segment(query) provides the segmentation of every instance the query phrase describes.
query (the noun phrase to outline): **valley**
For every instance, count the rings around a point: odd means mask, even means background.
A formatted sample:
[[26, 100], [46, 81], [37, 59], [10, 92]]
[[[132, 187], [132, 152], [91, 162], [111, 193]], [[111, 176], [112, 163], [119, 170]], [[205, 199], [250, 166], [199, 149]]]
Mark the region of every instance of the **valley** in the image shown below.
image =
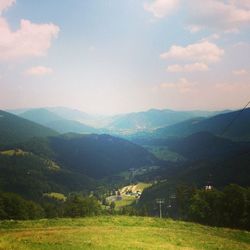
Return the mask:
[[[76, 229], [73, 223], [84, 223], [78, 230], [85, 232], [85, 227], [92, 228], [88, 223], [97, 223], [93, 231], [107, 232], [104, 221], [109, 220], [108, 228], [115, 236], [119, 230], [123, 231], [122, 237], [132, 238], [126, 247], [150, 249], [152, 242], [160, 237], [170, 237], [169, 232], [162, 225], [171, 221], [163, 221], [158, 230], [152, 225], [159, 221], [150, 217], [158, 217], [171, 218], [178, 221], [172, 223], [174, 232], [181, 225], [179, 220], [189, 221], [203, 224], [207, 226], [215, 226], [249, 230], [249, 212], [250, 146], [248, 138], [249, 130], [239, 130], [239, 137], [234, 133], [234, 137], [220, 136], [213, 129], [215, 120], [220, 122], [224, 116], [232, 117], [231, 112], [197, 119], [203, 123], [214, 124], [204, 129], [193, 127], [191, 134], [185, 133], [161, 134], [173, 128], [178, 129], [184, 124], [189, 124], [189, 120], [162, 128], [146, 129], [138, 133], [137, 126], [130, 130], [129, 135], [112, 127], [95, 128], [91, 130], [86, 130], [87, 126], [81, 123], [81, 130], [75, 130], [77, 120], [57, 120], [59, 115], [43, 109], [29, 111], [25, 110], [25, 115], [18, 116], [2, 111], [0, 121], [0, 197], [0, 220], [15, 220], [26, 228], [28, 236], [24, 240], [20, 240], [18, 244], [22, 249], [43, 249], [50, 248], [52, 244], [59, 249], [62, 244], [71, 249], [81, 243], [84, 249], [99, 249], [103, 240], [97, 241], [91, 233], [86, 239], [74, 233]], [[55, 242], [47, 237], [39, 225], [46, 223], [55, 225], [50, 228], [56, 238], [65, 229], [69, 235], [75, 234], [70, 246], [59, 240]], [[140, 230], [140, 225], [133, 225], [123, 228], [123, 224], [132, 223], [142, 220], [150, 224], [144, 230], [153, 230], [153, 236], [141, 235], [138, 239], [138, 245], [134, 245], [135, 239], [131, 231]], [[184, 244], [184, 238], [176, 245], [177, 239], [173, 238], [172, 243], [159, 243], [159, 248], [184, 249], [199, 249], [200, 245], [191, 241]], [[4, 249], [15, 246], [13, 240], [16, 236], [10, 232], [7, 228], [0, 229], [4, 240], [0, 241]], [[212, 241], [207, 249], [237, 249], [235, 243], [227, 245], [222, 239], [223, 248]], [[115, 249], [121, 242], [104, 235], [105, 245]], [[37, 219], [29, 225], [36, 227], [35, 233], [29, 233], [28, 224], [17, 221], [20, 220]], [[45, 126], [57, 122], [63, 128], [54, 130]], [[86, 220], [78, 219], [69, 222], [65, 217], [77, 218], [95, 216]], [[23, 231], [18, 226], [16, 235], [22, 239]], [[248, 120], [248, 109], [242, 118], [247, 124]], [[200, 235], [198, 225], [185, 224], [194, 228]], [[248, 243], [238, 243], [244, 249], [248, 249]], [[61, 223], [68, 223], [68, 228], [61, 228]], [[210, 186], [211, 191], [206, 191], [205, 186]], [[8, 224], [2, 221], [0, 227]], [[238, 140], [243, 134], [245, 139]], [[88, 239], [91, 244], [83, 243]], [[125, 217], [129, 215], [142, 217]], [[158, 200], [162, 202], [160, 209]], [[120, 224], [116, 225], [116, 217]], [[14, 134], [20, 132], [20, 137]], [[58, 218], [55, 223], [52, 218]], [[236, 219], [230, 219], [232, 215]], [[36, 115], [39, 119], [35, 120]]]

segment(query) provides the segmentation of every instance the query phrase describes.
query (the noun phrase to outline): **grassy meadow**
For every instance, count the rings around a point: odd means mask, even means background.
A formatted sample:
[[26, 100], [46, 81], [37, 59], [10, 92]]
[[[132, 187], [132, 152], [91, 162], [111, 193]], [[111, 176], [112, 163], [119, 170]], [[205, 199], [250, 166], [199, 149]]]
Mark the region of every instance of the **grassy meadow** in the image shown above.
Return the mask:
[[150, 249], [187, 250], [205, 250], [209, 249], [214, 250], [239, 250], [250, 249], [250, 232], [228, 229], [208, 227], [196, 224], [165, 219], [142, 217], [112, 216], [101, 216], [99, 217], [93, 217], [74, 219], [47, 219], [32, 221], [4, 221], [0, 222], [0, 250], [45, 250], [49, 249], [58, 250], [105, 249]]

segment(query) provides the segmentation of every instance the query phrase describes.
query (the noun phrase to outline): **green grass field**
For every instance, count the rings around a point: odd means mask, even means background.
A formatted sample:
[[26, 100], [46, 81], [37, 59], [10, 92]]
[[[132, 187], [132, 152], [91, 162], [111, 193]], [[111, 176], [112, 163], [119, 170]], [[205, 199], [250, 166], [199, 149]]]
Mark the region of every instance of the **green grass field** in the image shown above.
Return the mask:
[[135, 203], [136, 198], [132, 196], [127, 196], [123, 195], [122, 198], [122, 200], [119, 200], [115, 201], [115, 210], [118, 211], [122, 208], [126, 206], [128, 206], [132, 204], [134, 201]]
[[30, 153], [24, 151], [20, 149], [16, 149], [15, 151], [14, 149], [12, 150], [1, 151], [0, 154], [11, 156], [17, 155], [21, 156], [19, 155], [26, 155]]
[[95, 217], [76, 219], [58, 219], [30, 221], [6, 221], [0, 222], [0, 250], [26, 250], [28, 249], [45, 250], [49, 249], [56, 250], [109, 249], [143, 249], [194, 250], [205, 250], [209, 249], [214, 250], [239, 250], [250, 249], [250, 233], [248, 232], [228, 229], [208, 227], [195, 224], [164, 219], [141, 217], [111, 216], [103, 216], [99, 217]]

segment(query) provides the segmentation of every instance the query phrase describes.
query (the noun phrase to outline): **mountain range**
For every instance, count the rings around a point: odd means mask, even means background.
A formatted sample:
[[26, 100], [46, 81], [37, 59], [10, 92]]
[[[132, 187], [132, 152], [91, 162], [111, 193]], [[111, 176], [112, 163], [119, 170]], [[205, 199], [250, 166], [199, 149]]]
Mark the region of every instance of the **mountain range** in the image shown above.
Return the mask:
[[22, 117], [45, 126], [49, 127], [62, 133], [70, 132], [83, 133], [101, 133], [105, 132], [113, 134], [132, 134], [139, 131], [149, 131], [170, 126], [174, 124], [198, 117], [210, 117], [219, 114], [229, 112], [228, 110], [218, 112], [200, 111], [175, 111], [166, 109], [164, 110], [152, 109], [147, 111], [116, 115], [112, 116], [95, 115], [91, 115], [78, 110], [61, 107], [55, 107], [53, 108], [43, 108], [35, 109], [17, 110], [9, 111]]
[[[166, 179], [175, 184], [181, 182], [202, 186], [211, 175], [215, 186], [221, 187], [232, 182], [245, 186], [249, 185], [250, 171], [249, 167], [250, 159], [250, 123], [250, 109], [219, 114], [207, 117], [200, 117], [201, 113], [196, 113], [197, 117], [190, 118], [190, 114], [171, 111], [149, 111], [144, 114], [132, 114], [123, 116], [109, 117], [110, 126], [105, 125], [105, 129], [94, 128], [76, 120], [69, 120], [77, 117], [86, 117], [77, 111], [73, 112], [75, 116], [68, 110], [67, 117], [63, 116], [63, 109], [60, 109], [60, 114], [48, 109], [24, 110], [16, 115], [0, 110], [0, 190], [18, 193], [25, 197], [38, 200], [44, 193], [57, 192], [66, 194], [75, 191], [89, 192], [97, 189], [101, 186], [103, 190], [113, 185], [112, 178], [116, 178], [116, 183], [127, 183], [121, 173], [128, 172], [132, 169], [152, 169], [134, 178], [145, 182]], [[136, 133], [132, 136], [126, 136], [120, 137], [106, 134], [102, 132], [133, 130], [138, 132], [136, 125], [138, 121], [145, 122], [142, 133]], [[157, 129], [147, 130], [162, 124], [170, 123], [180, 119], [188, 119], [183, 121]], [[164, 192], [166, 186], [157, 183], [151, 191]], [[182, 159], [179, 161], [172, 161], [173, 156]], [[169, 120], [164, 116], [169, 113]], [[155, 115], [161, 113], [162, 117]], [[151, 120], [148, 124], [147, 119]]]

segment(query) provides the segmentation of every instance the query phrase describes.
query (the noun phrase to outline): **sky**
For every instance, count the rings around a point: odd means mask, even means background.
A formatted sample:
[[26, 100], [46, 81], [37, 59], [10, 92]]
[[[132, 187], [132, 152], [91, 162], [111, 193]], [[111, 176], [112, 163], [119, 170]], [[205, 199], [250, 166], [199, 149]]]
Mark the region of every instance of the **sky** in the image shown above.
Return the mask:
[[154, 108], [180, 110], [217, 110], [242, 108], [250, 99], [250, 0], [244, 0], [52, 0], [0, 0], [0, 109], [8, 109], [65, 106], [91, 113], [110, 114], [133, 112]]

